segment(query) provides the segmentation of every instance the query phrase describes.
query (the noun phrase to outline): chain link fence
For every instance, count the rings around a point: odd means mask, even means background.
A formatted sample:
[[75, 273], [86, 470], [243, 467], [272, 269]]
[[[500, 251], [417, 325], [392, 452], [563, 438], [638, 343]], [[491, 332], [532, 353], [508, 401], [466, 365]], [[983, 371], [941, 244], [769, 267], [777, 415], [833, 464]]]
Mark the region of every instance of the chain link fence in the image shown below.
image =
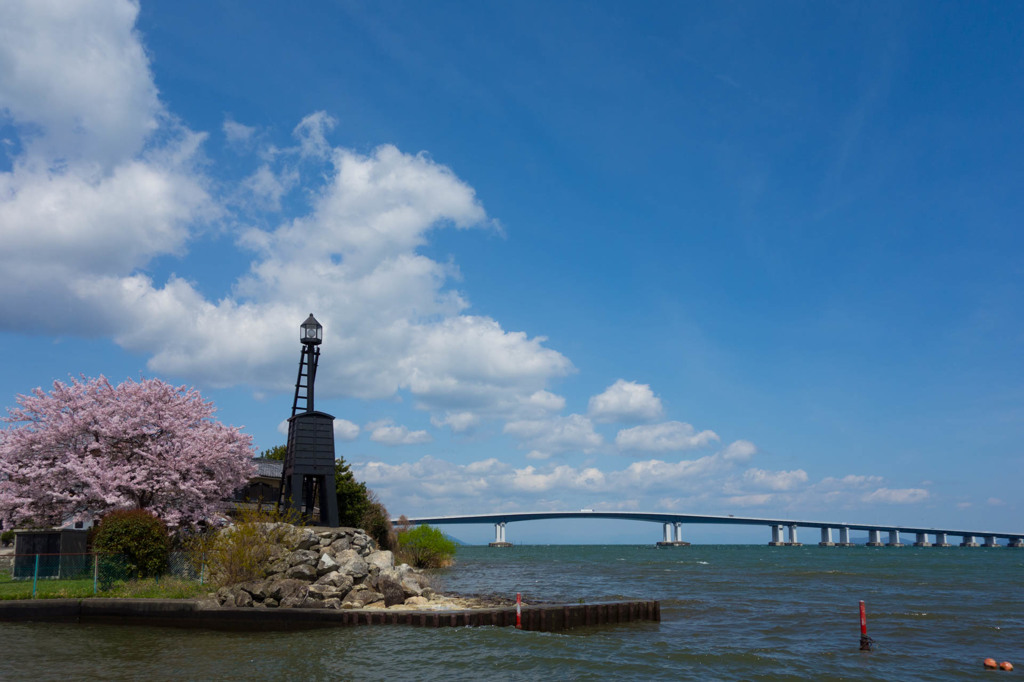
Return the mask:
[[0, 599], [29, 599], [52, 597], [87, 597], [118, 591], [127, 585], [145, 580], [157, 585], [163, 580], [171, 579], [200, 586], [206, 585], [207, 571], [201, 556], [184, 552], [172, 552], [165, 571], [155, 576], [141, 576], [125, 555], [88, 553], [74, 554], [17, 554], [0, 557]]

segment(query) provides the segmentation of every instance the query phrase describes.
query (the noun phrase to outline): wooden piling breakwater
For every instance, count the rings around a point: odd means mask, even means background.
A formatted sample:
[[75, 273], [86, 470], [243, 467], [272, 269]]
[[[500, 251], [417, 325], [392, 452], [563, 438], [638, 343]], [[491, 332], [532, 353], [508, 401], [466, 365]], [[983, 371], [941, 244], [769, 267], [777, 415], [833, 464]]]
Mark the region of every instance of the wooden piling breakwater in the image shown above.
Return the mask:
[[[197, 600], [99, 599], [16, 600], [0, 602], [0, 621], [32, 621], [147, 625], [226, 630], [287, 630], [347, 626], [404, 625], [418, 627], [515, 627], [516, 607], [502, 607], [448, 610], [411, 610], [355, 609], [350, 610], [304, 609], [205, 608]], [[561, 604], [522, 605], [522, 630], [549, 632], [639, 622], [660, 622], [660, 603], [655, 600]]]

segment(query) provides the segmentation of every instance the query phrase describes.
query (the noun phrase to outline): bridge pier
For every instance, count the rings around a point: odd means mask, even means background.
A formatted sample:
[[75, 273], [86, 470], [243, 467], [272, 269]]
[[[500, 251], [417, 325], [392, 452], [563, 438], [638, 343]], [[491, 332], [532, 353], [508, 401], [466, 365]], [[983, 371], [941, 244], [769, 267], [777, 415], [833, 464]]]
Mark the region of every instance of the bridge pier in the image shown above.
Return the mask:
[[1024, 538], [1008, 538], [1007, 547], [1014, 548], [1024, 548]]
[[869, 539], [865, 546], [874, 547], [881, 547], [882, 545], [880, 537], [880, 530], [869, 530]]
[[889, 531], [889, 541], [885, 546], [894, 547], [901, 547], [905, 546], [900, 542], [899, 531], [894, 529]]
[[512, 547], [511, 543], [506, 541], [505, 530], [506, 522], [495, 523], [495, 541], [489, 544], [490, 547]]
[[960, 544], [961, 547], [977, 547], [980, 545], [975, 541], [975, 537], [972, 535], [962, 535], [962, 541]]
[[821, 527], [821, 539], [818, 546], [835, 546], [835, 544], [832, 540], [831, 528], [827, 527]]
[[789, 546], [802, 546], [802, 543], [798, 542], [797, 537], [797, 528], [796, 524], [790, 524], [789, 527], [789, 540], [786, 544]]
[[772, 525], [771, 527], [772, 537], [769, 546], [781, 546], [785, 544], [783, 540], [783, 525]]
[[928, 542], [928, 533], [916, 533], [916, 538], [914, 544], [915, 547], [928, 547], [932, 546], [930, 542]]
[[984, 547], [1000, 547], [994, 535], [985, 536]]
[[[663, 525], [663, 540], [656, 543], [658, 547], [673, 546], [687, 546], [691, 543], [682, 541], [682, 522], [665, 522]], [[673, 537], [673, 529], [674, 531], [674, 540]]]
[[840, 540], [838, 545], [847, 547], [855, 545], [850, 540], [850, 531], [849, 527], [845, 527], [840, 528]]
[[952, 546], [948, 539], [948, 534], [944, 532], [936, 532], [935, 535], [935, 542], [934, 546], [939, 547], [948, 547]]

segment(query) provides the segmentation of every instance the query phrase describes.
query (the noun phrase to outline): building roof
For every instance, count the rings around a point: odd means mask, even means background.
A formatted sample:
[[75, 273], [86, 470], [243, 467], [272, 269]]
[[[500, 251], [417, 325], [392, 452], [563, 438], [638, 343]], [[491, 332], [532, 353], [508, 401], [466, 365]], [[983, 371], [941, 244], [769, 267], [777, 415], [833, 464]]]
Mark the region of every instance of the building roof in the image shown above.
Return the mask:
[[254, 458], [254, 462], [256, 466], [256, 471], [253, 478], [280, 478], [282, 474], [284, 462], [279, 460], [275, 460], [266, 458]]

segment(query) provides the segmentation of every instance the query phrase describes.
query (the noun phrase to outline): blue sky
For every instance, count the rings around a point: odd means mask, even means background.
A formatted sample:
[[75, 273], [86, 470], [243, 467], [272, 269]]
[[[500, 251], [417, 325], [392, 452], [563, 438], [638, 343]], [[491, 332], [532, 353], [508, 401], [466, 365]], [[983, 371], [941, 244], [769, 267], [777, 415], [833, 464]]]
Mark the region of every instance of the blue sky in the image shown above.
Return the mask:
[[[203, 2], [12, 2], [0, 8], [0, 338], [2, 402], [69, 375], [152, 376], [200, 387], [227, 423], [245, 426], [261, 450], [282, 442], [298, 358], [298, 324], [312, 311], [326, 326], [316, 406], [337, 416], [338, 449], [396, 515], [577, 508], [673, 511], [1019, 530], [1024, 410], [1022, 363], [1023, 8], [991, 3], [415, 3]], [[507, 532], [513, 541], [656, 541], [662, 531], [651, 524], [517, 524]], [[694, 527], [688, 539], [767, 542], [767, 532]], [[486, 541], [492, 529], [458, 528], [464, 540]]]

